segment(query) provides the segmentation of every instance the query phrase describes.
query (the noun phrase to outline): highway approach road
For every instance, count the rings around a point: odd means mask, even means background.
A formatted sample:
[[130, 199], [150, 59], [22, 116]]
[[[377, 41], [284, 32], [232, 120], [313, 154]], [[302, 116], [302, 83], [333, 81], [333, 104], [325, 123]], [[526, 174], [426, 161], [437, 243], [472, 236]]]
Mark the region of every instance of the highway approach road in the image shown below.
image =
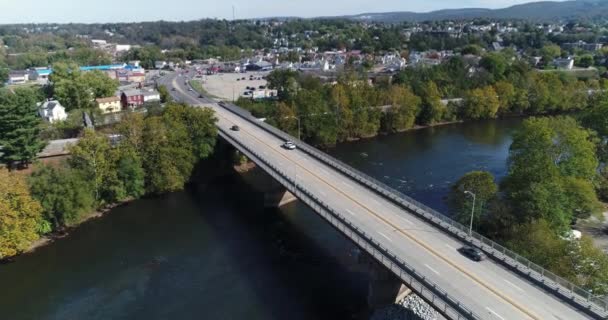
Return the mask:
[[304, 186], [319, 198], [350, 219], [352, 223], [375, 239], [467, 307], [483, 319], [518, 319], [563, 320], [590, 319], [590, 317], [554, 296], [489, 259], [479, 262], [472, 261], [456, 250], [464, 245], [427, 222], [422, 220], [329, 166], [298, 150], [286, 150], [281, 147], [282, 140], [220, 106], [212, 99], [200, 98], [198, 93], [189, 90], [184, 77], [174, 73], [158, 80], [168, 88], [176, 100], [196, 106], [211, 107], [216, 113], [219, 127], [227, 129], [237, 124], [241, 131], [229, 131], [234, 138], [261, 154], [269, 161], [297, 179], [298, 185]]

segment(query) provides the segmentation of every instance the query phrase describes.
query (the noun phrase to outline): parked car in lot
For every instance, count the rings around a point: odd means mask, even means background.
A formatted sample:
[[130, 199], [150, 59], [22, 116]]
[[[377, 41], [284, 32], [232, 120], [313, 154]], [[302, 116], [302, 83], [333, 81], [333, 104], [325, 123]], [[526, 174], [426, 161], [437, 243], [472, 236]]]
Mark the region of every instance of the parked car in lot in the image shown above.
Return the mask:
[[231, 128], [232, 131], [240, 131], [240, 127], [236, 125], [233, 125]]
[[281, 146], [284, 148], [288, 150], [292, 150], [296, 149], [296, 145], [292, 142], [291, 141], [287, 141]]
[[252, 94], [248, 91], [246, 91], [242, 94], [246, 96]]
[[483, 252], [479, 249], [475, 247], [469, 246], [465, 246], [459, 249], [459, 251], [464, 255], [475, 261], [481, 261], [485, 259], [485, 256]]

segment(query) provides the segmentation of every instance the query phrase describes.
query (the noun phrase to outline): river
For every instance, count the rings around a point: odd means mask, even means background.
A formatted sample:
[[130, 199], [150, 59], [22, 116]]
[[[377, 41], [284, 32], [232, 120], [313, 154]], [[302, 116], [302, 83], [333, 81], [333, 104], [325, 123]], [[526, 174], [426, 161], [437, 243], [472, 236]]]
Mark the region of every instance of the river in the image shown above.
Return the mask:
[[[293, 203], [278, 210], [264, 210], [260, 196], [235, 176], [206, 186], [157, 198], [139, 200], [115, 209], [104, 217], [87, 222], [66, 237], [0, 267], [0, 319], [324, 319], [362, 319], [366, 313], [367, 275], [354, 261], [355, 247], [303, 204]], [[445, 213], [444, 198], [451, 184], [469, 170], [488, 170], [500, 179], [506, 172], [506, 160], [513, 130], [520, 124], [519, 118], [442, 126], [343, 144], [327, 152], [432, 207]]]

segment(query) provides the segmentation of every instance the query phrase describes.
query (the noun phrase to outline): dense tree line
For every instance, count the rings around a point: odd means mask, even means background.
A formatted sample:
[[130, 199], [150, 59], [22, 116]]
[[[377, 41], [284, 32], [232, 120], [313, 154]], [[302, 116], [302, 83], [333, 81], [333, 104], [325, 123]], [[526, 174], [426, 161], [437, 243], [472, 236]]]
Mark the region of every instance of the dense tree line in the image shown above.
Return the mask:
[[195, 108], [180, 104], [169, 103], [160, 114], [145, 117], [138, 113], [128, 114], [116, 128], [119, 138], [110, 139], [107, 135], [86, 128], [77, 144], [72, 146], [70, 160], [60, 165], [38, 165], [31, 175], [10, 173], [0, 169], [0, 259], [22, 252], [35, 240], [44, 234], [77, 224], [85, 219], [96, 209], [130, 199], [135, 199], [147, 194], [159, 194], [181, 190], [189, 180], [196, 164], [213, 152], [217, 134], [216, 119], [212, 110]]
[[368, 82], [366, 76], [348, 70], [340, 75], [334, 83], [322, 83], [318, 78], [288, 70], [275, 70], [268, 77], [268, 87], [277, 90], [277, 101], [257, 101], [241, 98], [237, 103], [253, 112], [257, 116], [267, 118], [269, 122], [297, 136], [297, 124], [299, 119], [302, 138], [320, 145], [332, 145], [340, 141], [375, 135], [380, 132], [395, 132], [409, 129], [417, 125], [430, 125], [447, 121], [489, 119], [505, 115], [523, 115], [554, 114], [584, 110], [589, 106], [591, 97], [603, 87], [602, 82], [593, 79], [581, 80], [565, 73], [532, 71], [525, 63], [509, 59], [509, 52], [501, 54], [491, 53], [484, 56], [476, 64], [465, 57], [454, 57], [444, 64], [436, 66], [408, 68], [395, 76], [392, 82], [387, 78], [378, 77], [373, 85]]

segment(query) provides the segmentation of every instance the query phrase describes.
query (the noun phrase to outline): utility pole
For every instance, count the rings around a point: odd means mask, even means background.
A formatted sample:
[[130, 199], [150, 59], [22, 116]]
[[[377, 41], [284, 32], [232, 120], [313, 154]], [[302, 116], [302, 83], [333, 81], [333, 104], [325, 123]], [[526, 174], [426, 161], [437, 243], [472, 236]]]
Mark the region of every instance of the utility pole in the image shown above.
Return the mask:
[[468, 190], [463, 193], [473, 196], [473, 203], [471, 213], [470, 225], [469, 232], [469, 236], [472, 236], [472, 230], [474, 214], [476, 197], [476, 194]]

